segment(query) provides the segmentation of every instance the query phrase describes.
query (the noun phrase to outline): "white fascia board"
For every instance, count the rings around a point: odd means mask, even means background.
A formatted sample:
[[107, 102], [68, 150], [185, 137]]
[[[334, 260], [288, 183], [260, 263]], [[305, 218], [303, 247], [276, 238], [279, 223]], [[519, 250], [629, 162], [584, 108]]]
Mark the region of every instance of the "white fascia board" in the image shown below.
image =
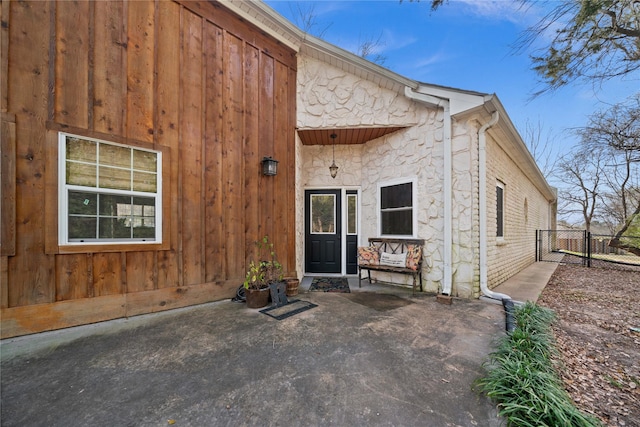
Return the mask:
[[450, 112], [452, 116], [480, 107], [484, 105], [489, 95], [476, 92], [466, 91], [458, 89], [426, 84], [421, 83], [417, 90], [420, 93], [433, 96], [440, 98], [448, 99], [450, 104]]
[[261, 0], [218, 0], [222, 5], [264, 31], [284, 44], [297, 52], [300, 50], [301, 44], [305, 36], [304, 32]]

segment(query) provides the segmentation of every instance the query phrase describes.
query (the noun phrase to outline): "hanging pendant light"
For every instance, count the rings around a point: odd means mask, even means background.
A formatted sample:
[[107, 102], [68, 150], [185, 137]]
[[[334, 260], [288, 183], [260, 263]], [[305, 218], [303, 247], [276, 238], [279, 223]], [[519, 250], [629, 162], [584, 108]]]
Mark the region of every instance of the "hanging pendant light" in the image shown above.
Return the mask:
[[333, 150], [332, 164], [329, 168], [331, 176], [334, 180], [336, 176], [339, 168], [338, 167], [335, 163], [335, 140], [338, 136], [334, 133], [333, 133], [329, 136], [331, 137], [333, 142], [332, 146]]

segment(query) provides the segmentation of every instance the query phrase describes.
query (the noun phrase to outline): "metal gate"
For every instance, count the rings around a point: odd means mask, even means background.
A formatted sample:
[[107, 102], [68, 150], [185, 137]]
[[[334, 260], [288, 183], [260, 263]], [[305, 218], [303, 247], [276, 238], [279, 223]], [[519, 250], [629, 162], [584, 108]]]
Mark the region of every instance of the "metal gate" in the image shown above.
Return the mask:
[[536, 230], [536, 261], [561, 262], [567, 264], [579, 264], [589, 267], [595, 266], [609, 268], [613, 267], [636, 270], [640, 270], [640, 257], [636, 248], [640, 248], [640, 236], [626, 236], [618, 238], [612, 235], [593, 234], [584, 230]]
[[588, 238], [586, 230], [536, 230], [536, 261], [562, 262], [588, 265]]

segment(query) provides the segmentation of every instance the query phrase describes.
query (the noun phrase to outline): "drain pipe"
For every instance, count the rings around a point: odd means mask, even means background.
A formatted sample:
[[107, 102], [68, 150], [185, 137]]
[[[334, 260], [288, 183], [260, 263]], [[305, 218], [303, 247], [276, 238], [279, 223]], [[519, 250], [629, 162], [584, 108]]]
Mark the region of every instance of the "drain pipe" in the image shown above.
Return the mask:
[[486, 175], [487, 171], [486, 156], [486, 131], [497, 123], [499, 119], [499, 112], [495, 111], [492, 115], [491, 120], [483, 125], [478, 132], [479, 158], [479, 230], [480, 234], [479, 238], [480, 244], [480, 285], [482, 293], [487, 297], [501, 301], [505, 312], [505, 330], [509, 333], [515, 331], [514, 303], [510, 296], [505, 294], [492, 291], [488, 288], [487, 241], [487, 206]]
[[488, 288], [487, 243], [487, 183], [486, 176], [487, 172], [486, 149], [486, 131], [497, 123], [499, 119], [499, 112], [495, 111], [492, 115], [491, 120], [483, 125], [478, 132], [479, 156], [479, 242], [480, 246], [479, 251], [480, 282], [481, 292], [487, 297], [498, 300], [511, 299], [508, 295], [492, 291]]
[[452, 288], [452, 144], [451, 140], [452, 130], [452, 121], [450, 109], [450, 100], [448, 99], [420, 93], [415, 91], [409, 87], [405, 85], [405, 96], [410, 99], [414, 100], [435, 108], [443, 108], [443, 143], [444, 169], [443, 190], [444, 220], [444, 231], [443, 235], [444, 241], [443, 256], [444, 260], [444, 272], [442, 288], [442, 294], [450, 297]]

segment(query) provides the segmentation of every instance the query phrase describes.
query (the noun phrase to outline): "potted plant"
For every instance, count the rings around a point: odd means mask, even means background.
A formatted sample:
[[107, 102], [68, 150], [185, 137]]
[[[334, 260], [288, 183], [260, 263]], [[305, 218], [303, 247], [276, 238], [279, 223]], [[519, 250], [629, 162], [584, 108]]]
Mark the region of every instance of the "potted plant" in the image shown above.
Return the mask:
[[264, 236], [261, 240], [256, 241], [256, 245], [258, 249], [258, 254], [260, 261], [251, 261], [244, 281], [246, 303], [248, 308], [261, 308], [268, 304], [270, 292], [269, 286], [270, 284], [282, 281], [282, 266], [277, 259], [273, 244], [269, 240], [268, 236]]

